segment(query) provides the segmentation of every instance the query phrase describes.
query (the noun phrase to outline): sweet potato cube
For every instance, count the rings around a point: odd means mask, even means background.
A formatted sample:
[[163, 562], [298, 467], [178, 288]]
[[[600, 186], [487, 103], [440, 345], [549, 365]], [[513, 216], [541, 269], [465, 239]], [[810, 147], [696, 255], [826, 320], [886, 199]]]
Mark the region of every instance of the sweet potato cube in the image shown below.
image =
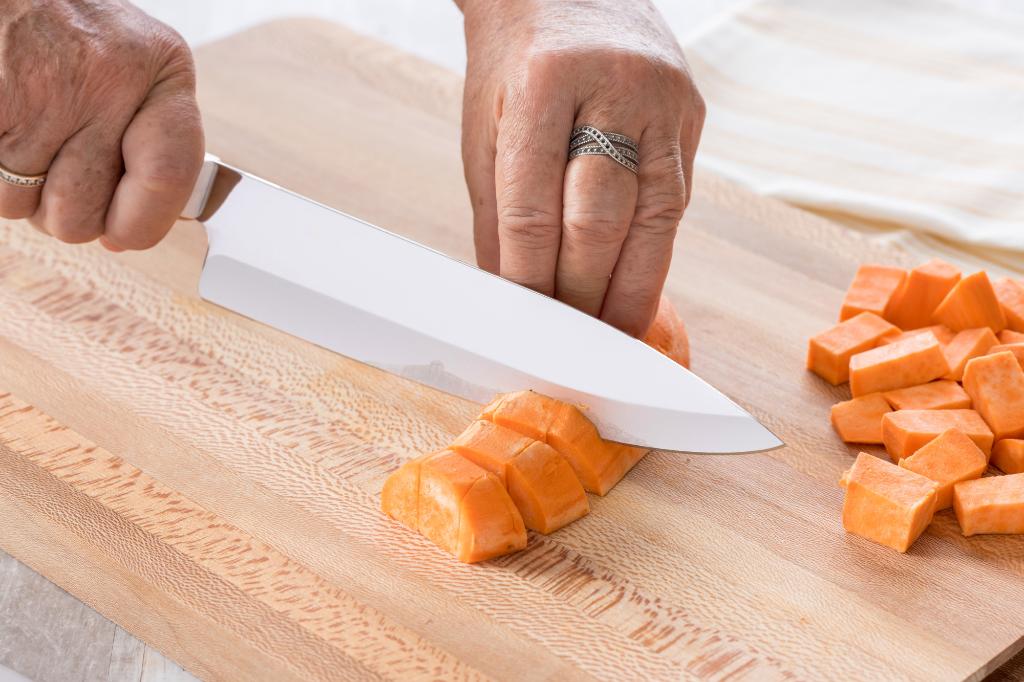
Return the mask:
[[886, 266], [866, 264], [860, 266], [852, 282], [845, 295], [840, 314], [840, 321], [844, 321], [864, 312], [870, 312], [879, 316], [883, 316], [889, 301], [905, 279], [906, 273], [905, 269]]
[[944, 378], [955, 381], [962, 380], [964, 368], [969, 360], [988, 353], [991, 347], [997, 344], [997, 338], [988, 326], [976, 329], [969, 329], [958, 332], [951, 342], [943, 349], [950, 369]]
[[989, 533], [1014, 534], [1024, 533], [1024, 474], [988, 477], [957, 483], [954, 487], [954, 508], [964, 536]]
[[1024, 343], [1010, 343], [1008, 344], [998, 344], [990, 347], [986, 354], [990, 355], [1002, 352], [1009, 352], [1013, 354], [1020, 365], [1024, 368]]
[[961, 279], [947, 295], [935, 310], [932, 317], [933, 322], [944, 324], [955, 332], [989, 326], [995, 334], [1006, 327], [1006, 320], [989, 278], [983, 270]]
[[923, 384], [887, 392], [883, 395], [894, 410], [916, 409], [921, 410], [959, 409], [971, 407], [971, 399], [957, 382], [946, 380], [939, 380]]
[[916, 451], [912, 456], [899, 460], [899, 466], [923, 475], [939, 484], [937, 491], [936, 512], [952, 506], [953, 486], [957, 482], [979, 478], [987, 470], [988, 458], [967, 435], [956, 429], [949, 429]]
[[823, 332], [810, 339], [807, 360], [807, 368], [832, 384], [837, 385], [848, 380], [850, 359], [853, 355], [876, 347], [881, 339], [888, 334], [898, 334], [900, 330], [873, 313], [862, 313]]
[[1024, 333], [1007, 329], [1003, 329], [997, 336], [999, 340], [1000, 344], [1009, 344], [1024, 343]]
[[496, 476], [449, 450], [420, 457], [404, 465], [389, 477], [382, 493], [382, 510], [391, 517], [428, 538], [439, 547], [465, 563], [473, 563], [525, 548], [527, 541], [526, 531], [522, 518], [501, 482]]
[[991, 460], [991, 464], [996, 467], [1005, 474], [1013, 474], [1024, 473], [1024, 440], [1020, 439], [1003, 439], [996, 442], [993, 448]]
[[480, 420], [471, 424], [451, 445], [451, 449], [479, 466], [495, 474], [505, 485], [527, 528], [548, 534], [589, 513], [589, 505], [583, 488], [568, 462], [550, 446], [488, 421]]
[[546, 441], [548, 431], [561, 404], [559, 401], [532, 391], [522, 391], [513, 393], [499, 395], [485, 407], [479, 418], [484, 419], [513, 430], [534, 440]]
[[891, 411], [889, 404], [881, 393], [874, 393], [838, 403], [832, 406], [830, 417], [833, 428], [844, 442], [882, 444], [882, 434], [881, 421], [884, 414]]
[[1002, 352], [976, 358], [969, 361], [964, 373], [963, 384], [965, 390], [972, 399], [973, 408], [982, 416], [992, 431], [996, 439], [1024, 437], [1024, 371], [1011, 352]]
[[948, 410], [900, 410], [884, 414], [882, 420], [883, 442], [888, 453], [894, 462], [910, 456], [923, 446], [950, 428], [955, 428], [968, 435], [987, 456], [991, 453], [994, 438], [992, 432], [979, 414], [975, 410], [961, 409]]
[[1017, 332], [1024, 332], [1024, 284], [1010, 278], [1003, 278], [996, 282], [993, 286], [996, 297], [1000, 304], [1006, 320], [1007, 328]]
[[856, 354], [850, 360], [850, 383], [851, 393], [855, 397], [874, 392], [883, 392], [925, 383], [942, 376], [948, 372], [948, 365], [939, 342], [933, 335], [920, 334], [907, 339]]
[[890, 300], [884, 316], [888, 320], [902, 329], [913, 330], [930, 325], [931, 315], [945, 297], [961, 278], [961, 271], [955, 266], [939, 259], [934, 259], [912, 270]]
[[904, 340], [913, 336], [924, 333], [932, 333], [943, 347], [951, 341], [956, 334], [943, 325], [933, 325], [908, 331], [898, 331], [885, 335], [879, 341], [878, 346], [886, 345]]
[[925, 477], [862, 452], [846, 476], [846, 491], [842, 515], [844, 528], [849, 532], [905, 553], [931, 521], [935, 511], [938, 484]]

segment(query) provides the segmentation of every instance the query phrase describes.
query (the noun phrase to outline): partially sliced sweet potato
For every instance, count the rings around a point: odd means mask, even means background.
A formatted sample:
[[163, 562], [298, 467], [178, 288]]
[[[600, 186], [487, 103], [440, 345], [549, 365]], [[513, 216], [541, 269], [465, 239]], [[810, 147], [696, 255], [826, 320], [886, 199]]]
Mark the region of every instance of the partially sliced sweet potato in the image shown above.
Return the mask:
[[684, 322], [671, 301], [663, 294], [660, 298], [654, 321], [642, 341], [684, 367], [690, 368], [690, 350], [689, 341]]
[[1024, 440], [1020, 439], [1011, 439], [1007, 438], [996, 442], [993, 448], [991, 460], [991, 464], [996, 467], [1005, 474], [1013, 474], [1024, 473]]
[[964, 536], [987, 533], [1024, 533], [1024, 474], [988, 477], [957, 483], [954, 488], [954, 508]]
[[1002, 330], [1004, 331], [999, 332], [998, 337], [1000, 344], [1007, 344], [1024, 343], [1024, 333], [1006, 329]]
[[944, 378], [956, 381], [962, 380], [964, 368], [969, 360], [988, 353], [991, 347], [997, 344], [997, 339], [990, 328], [983, 327], [975, 329], [969, 329], [958, 332], [951, 342], [945, 346], [944, 351], [950, 369]]
[[939, 259], [935, 259], [911, 270], [903, 283], [895, 293], [888, 304], [884, 317], [902, 329], [913, 330], [929, 325], [932, 314], [945, 297], [961, 278], [961, 271], [955, 266]]
[[860, 266], [844, 298], [839, 319], [844, 321], [864, 312], [870, 312], [879, 316], [883, 316], [891, 298], [904, 281], [907, 272], [901, 268], [867, 264]]
[[968, 435], [987, 456], [991, 453], [994, 438], [992, 432], [979, 413], [973, 410], [963, 409], [951, 409], [949, 410], [901, 410], [884, 414], [882, 420], [883, 442], [888, 453], [894, 462], [910, 456], [924, 445], [950, 428], [955, 428]]
[[983, 270], [961, 279], [947, 295], [935, 310], [932, 317], [933, 322], [943, 324], [955, 331], [985, 327], [990, 327], [995, 334], [1006, 327], [1006, 319], [987, 275]]
[[873, 313], [862, 313], [810, 338], [807, 360], [807, 368], [833, 385], [837, 385], [848, 380], [850, 358], [854, 355], [876, 347], [882, 338], [890, 334], [898, 334], [900, 330]]
[[846, 490], [842, 515], [844, 528], [849, 532], [905, 553], [932, 520], [937, 500], [937, 484], [925, 477], [862, 452], [858, 456], [853, 466], [844, 478]]
[[936, 511], [952, 507], [953, 487], [957, 482], [979, 478], [987, 470], [988, 458], [967, 435], [956, 429], [949, 429], [919, 449], [912, 456], [899, 460], [899, 466], [920, 474], [938, 483]]
[[1003, 352], [971, 359], [967, 364], [963, 379], [964, 390], [971, 396], [973, 408], [980, 414], [991, 429], [996, 439], [1024, 437], [1024, 371], [1011, 352]]
[[923, 410], [954, 409], [971, 408], [971, 399], [957, 382], [946, 380], [939, 380], [923, 384], [887, 392], [883, 395], [894, 410], [916, 409]]
[[1024, 283], [1008, 278], [1002, 278], [992, 286], [1003, 311], [1008, 329], [1018, 332], [1024, 332]]
[[891, 411], [890, 405], [880, 393], [873, 393], [832, 405], [830, 417], [833, 428], [844, 442], [882, 444], [882, 432], [881, 423], [883, 415]]
[[1024, 368], [1024, 343], [1011, 343], [1007, 344], [999, 344], [992, 346], [987, 350], [986, 354], [990, 355], [1002, 352], [1009, 352], [1013, 354], [1020, 365]]
[[926, 383], [942, 376], [948, 372], [947, 360], [935, 335], [920, 334], [907, 339], [856, 354], [850, 358], [850, 383], [851, 393], [855, 397], [874, 392], [882, 392]]
[[548, 534], [587, 514], [589, 506], [585, 492], [569, 463], [550, 446], [489, 421], [479, 420], [471, 424], [451, 445], [451, 449], [479, 466], [495, 474], [505, 485], [527, 528]]

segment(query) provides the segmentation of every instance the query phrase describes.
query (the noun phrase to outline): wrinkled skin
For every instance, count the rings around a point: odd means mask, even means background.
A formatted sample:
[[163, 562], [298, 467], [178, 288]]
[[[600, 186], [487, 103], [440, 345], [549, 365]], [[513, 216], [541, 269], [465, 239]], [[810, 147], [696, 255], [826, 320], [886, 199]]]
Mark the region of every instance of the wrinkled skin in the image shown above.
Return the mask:
[[[481, 267], [566, 302], [640, 337], [651, 324], [668, 268], [677, 227], [689, 199], [693, 160], [704, 119], [704, 104], [692, 81], [678, 43], [648, 0], [519, 0], [515, 2], [463, 0], [468, 57], [463, 122], [463, 153], [466, 177], [474, 210], [477, 259]], [[566, 164], [568, 141], [573, 127], [583, 124], [626, 135], [640, 142], [640, 165], [638, 178], [606, 156], [580, 157]]]
[[0, 11], [0, 165], [23, 176], [49, 172], [44, 188], [23, 188], [0, 183], [0, 217], [27, 218], [39, 229], [65, 242], [79, 243], [100, 239], [112, 250], [149, 248], [163, 238], [186, 203], [203, 159], [203, 136], [195, 94], [195, 74], [190, 52], [178, 34], [125, 2], [106, 0], [3, 0]]

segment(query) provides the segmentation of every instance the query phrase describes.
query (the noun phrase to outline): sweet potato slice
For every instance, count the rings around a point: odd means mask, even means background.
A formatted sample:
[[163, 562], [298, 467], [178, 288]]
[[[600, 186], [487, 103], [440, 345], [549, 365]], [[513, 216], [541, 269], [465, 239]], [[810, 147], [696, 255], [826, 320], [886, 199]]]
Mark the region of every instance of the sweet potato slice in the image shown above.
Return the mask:
[[987, 533], [1024, 533], [1024, 474], [988, 477], [957, 483], [954, 487], [954, 508], [964, 536]]
[[411, 529], [418, 532], [419, 528], [418, 512], [420, 477], [420, 472], [423, 456], [406, 462], [386, 479], [381, 496], [381, 506], [384, 513]]
[[488, 421], [478, 420], [469, 426], [451, 445], [451, 449], [479, 466], [495, 474], [505, 485], [527, 528], [548, 534], [584, 516], [589, 510], [589, 504], [583, 488], [568, 462], [550, 446]]
[[1020, 365], [1024, 368], [1024, 343], [1011, 343], [1007, 344], [999, 344], [992, 346], [988, 349], [986, 354], [990, 355], [1002, 352], [1009, 352], [1013, 354]]
[[837, 385], [848, 380], [850, 358], [854, 355], [876, 347], [882, 338], [889, 334], [898, 334], [900, 330], [873, 313], [862, 313], [831, 328], [811, 338], [809, 344], [807, 360], [807, 368], [833, 385]]
[[1024, 371], [1011, 352], [1002, 352], [972, 359], [968, 363], [964, 373], [963, 382], [964, 389], [972, 399], [973, 408], [982, 416], [992, 431], [996, 439], [1024, 437]]
[[851, 393], [855, 397], [874, 392], [882, 392], [922, 384], [941, 377], [948, 372], [947, 360], [937, 339], [933, 335], [921, 334], [904, 340], [856, 354], [850, 360], [850, 383]]
[[964, 368], [969, 360], [988, 353], [991, 347], [997, 344], [997, 339], [989, 327], [959, 331], [951, 342], [946, 345], [944, 351], [950, 371], [943, 377], [954, 381], [962, 380]]
[[931, 521], [935, 511], [938, 484], [925, 477], [862, 452], [846, 476], [846, 491], [842, 515], [844, 528], [849, 532], [905, 553]]
[[932, 314], [945, 297], [961, 278], [961, 271], [955, 266], [939, 259], [934, 259], [911, 270], [902, 284], [889, 301], [884, 317], [902, 329], [913, 330], [929, 325]]
[[852, 282], [845, 295], [840, 314], [840, 321], [844, 321], [864, 312], [870, 312], [882, 317], [895, 292], [902, 284], [906, 276], [906, 271], [900, 268], [867, 264], [860, 266]]
[[643, 340], [648, 345], [660, 352], [684, 367], [690, 368], [690, 351], [689, 340], [683, 320], [672, 303], [666, 296], [662, 295], [660, 299], [654, 320]]
[[985, 327], [990, 327], [995, 334], [1006, 327], [1006, 320], [989, 278], [983, 270], [961, 279], [947, 295], [934, 312], [932, 318], [933, 322], [943, 324], [955, 331]]
[[887, 392], [883, 395], [894, 410], [916, 409], [921, 410], [962, 409], [971, 407], [971, 399], [957, 382], [946, 380], [939, 380], [923, 384]]
[[991, 460], [991, 464], [996, 467], [1005, 474], [1013, 474], [1024, 473], [1024, 440], [1020, 439], [1003, 439], [996, 442], [993, 448]]
[[499, 396], [486, 407], [480, 417], [550, 445], [568, 461], [586, 491], [605, 495], [648, 450], [620, 445], [601, 438], [596, 428], [577, 407], [531, 391], [523, 391]]
[[1024, 333], [1019, 332], [1007, 329], [1003, 329], [997, 336], [999, 340], [1000, 344], [1009, 344], [1024, 343]]
[[891, 411], [890, 405], [880, 393], [873, 393], [832, 405], [830, 417], [833, 428], [844, 442], [882, 444], [882, 439], [881, 419], [884, 414]]
[[1007, 328], [1017, 332], [1024, 332], [1024, 284], [1010, 278], [1002, 278], [993, 285], [993, 289], [1005, 316]]
[[924, 445], [950, 428], [955, 428], [968, 435], [987, 456], [991, 453], [994, 438], [992, 432], [986, 423], [976, 411], [965, 409], [952, 409], [950, 410], [901, 410], [884, 414], [882, 420], [883, 442], [888, 453], [894, 462], [910, 456]]
[[916, 451], [912, 456], [899, 460], [899, 466], [920, 474], [938, 483], [936, 512], [952, 506], [953, 487], [957, 482], [979, 478], [987, 470], [988, 458], [967, 435], [956, 429], [949, 429]]

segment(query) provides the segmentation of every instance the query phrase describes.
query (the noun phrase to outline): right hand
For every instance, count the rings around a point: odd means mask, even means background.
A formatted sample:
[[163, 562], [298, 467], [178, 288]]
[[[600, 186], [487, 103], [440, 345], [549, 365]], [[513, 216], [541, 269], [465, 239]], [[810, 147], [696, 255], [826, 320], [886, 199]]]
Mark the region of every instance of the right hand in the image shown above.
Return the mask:
[[190, 51], [180, 35], [123, 0], [2, 0], [0, 20], [0, 166], [20, 175], [48, 174], [42, 188], [26, 188], [0, 182], [0, 217], [26, 218], [40, 230], [68, 243], [82, 243], [98, 239], [111, 250], [144, 249], [157, 244], [171, 228], [187, 201], [203, 160], [204, 141], [195, 92], [195, 73]]

